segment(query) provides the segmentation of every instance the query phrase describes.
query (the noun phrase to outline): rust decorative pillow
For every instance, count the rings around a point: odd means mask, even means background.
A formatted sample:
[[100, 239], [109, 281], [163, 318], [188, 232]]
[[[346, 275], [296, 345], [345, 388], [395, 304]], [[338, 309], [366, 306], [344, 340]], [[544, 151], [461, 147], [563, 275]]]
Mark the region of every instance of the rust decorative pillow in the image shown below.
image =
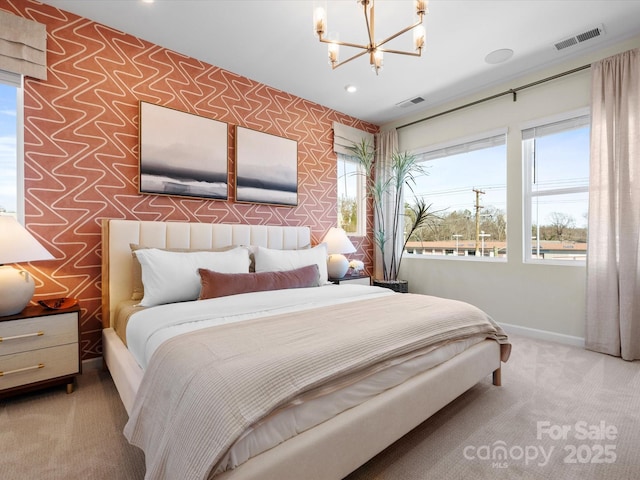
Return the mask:
[[201, 288], [199, 300], [215, 298], [243, 293], [284, 289], [314, 287], [318, 285], [318, 266], [314, 264], [291, 270], [272, 272], [243, 273], [235, 274], [222, 273], [202, 268], [198, 269], [201, 279]]

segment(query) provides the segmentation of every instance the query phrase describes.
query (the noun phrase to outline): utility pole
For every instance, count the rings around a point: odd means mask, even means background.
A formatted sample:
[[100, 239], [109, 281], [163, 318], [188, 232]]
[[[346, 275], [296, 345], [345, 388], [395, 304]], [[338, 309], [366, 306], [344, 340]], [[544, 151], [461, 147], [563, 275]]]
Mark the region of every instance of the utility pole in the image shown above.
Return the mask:
[[476, 231], [475, 248], [475, 253], [476, 257], [479, 256], [480, 251], [480, 211], [483, 207], [480, 204], [480, 195], [485, 193], [484, 191], [474, 188], [473, 191], [476, 195], [475, 206], [475, 227]]

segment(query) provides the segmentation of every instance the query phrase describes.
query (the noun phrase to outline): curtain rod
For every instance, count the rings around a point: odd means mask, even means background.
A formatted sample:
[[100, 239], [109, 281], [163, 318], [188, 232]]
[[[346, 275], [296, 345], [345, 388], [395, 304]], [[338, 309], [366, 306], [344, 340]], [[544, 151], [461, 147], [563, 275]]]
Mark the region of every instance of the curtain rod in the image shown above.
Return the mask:
[[470, 103], [441, 112], [400, 126], [395, 128], [398, 130], [410, 126], [441, 116], [469, 107], [510, 94], [513, 94], [513, 102], [517, 101], [517, 92], [549, 81], [553, 80], [590, 68], [591, 64], [589, 64], [542, 79], [519, 87], [518, 87], [504, 91], [500, 93], [489, 96]]

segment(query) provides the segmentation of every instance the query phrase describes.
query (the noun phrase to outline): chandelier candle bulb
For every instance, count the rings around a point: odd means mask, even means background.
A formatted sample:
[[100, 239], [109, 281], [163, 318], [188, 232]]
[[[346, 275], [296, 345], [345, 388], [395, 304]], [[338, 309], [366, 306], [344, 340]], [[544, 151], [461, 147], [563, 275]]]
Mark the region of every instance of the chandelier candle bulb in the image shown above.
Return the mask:
[[328, 44], [328, 52], [329, 62], [332, 66], [336, 63], [338, 62], [339, 46], [339, 45], [335, 43], [332, 43]]
[[383, 51], [381, 50], [375, 50], [373, 53], [373, 63], [372, 67], [376, 72], [382, 69], [383, 65]]
[[423, 25], [418, 25], [414, 30], [414, 41], [415, 49], [419, 51], [424, 47], [426, 34], [425, 29]]
[[325, 33], [326, 29], [326, 17], [324, 8], [318, 6], [314, 11], [314, 33], [320, 37]]
[[417, 14], [421, 16], [426, 14], [427, 12], [428, 14], [428, 0], [416, 0], [415, 2], [416, 10]]

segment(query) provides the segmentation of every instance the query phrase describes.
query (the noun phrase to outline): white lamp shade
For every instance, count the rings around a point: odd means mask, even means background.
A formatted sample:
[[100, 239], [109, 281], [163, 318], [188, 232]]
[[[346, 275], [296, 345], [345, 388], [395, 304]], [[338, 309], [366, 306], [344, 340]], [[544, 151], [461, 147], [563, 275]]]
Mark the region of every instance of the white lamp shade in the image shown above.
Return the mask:
[[335, 227], [331, 227], [323, 239], [323, 243], [326, 243], [327, 247], [327, 252], [330, 254], [339, 254], [352, 253], [356, 251], [356, 249], [343, 229]]
[[50, 260], [55, 258], [12, 216], [0, 216], [0, 265], [12, 263], [26, 262], [42, 260]]
[[29, 273], [3, 264], [55, 259], [15, 218], [8, 216], [0, 216], [0, 316], [12, 315], [21, 312], [31, 299], [35, 289], [35, 284]]

